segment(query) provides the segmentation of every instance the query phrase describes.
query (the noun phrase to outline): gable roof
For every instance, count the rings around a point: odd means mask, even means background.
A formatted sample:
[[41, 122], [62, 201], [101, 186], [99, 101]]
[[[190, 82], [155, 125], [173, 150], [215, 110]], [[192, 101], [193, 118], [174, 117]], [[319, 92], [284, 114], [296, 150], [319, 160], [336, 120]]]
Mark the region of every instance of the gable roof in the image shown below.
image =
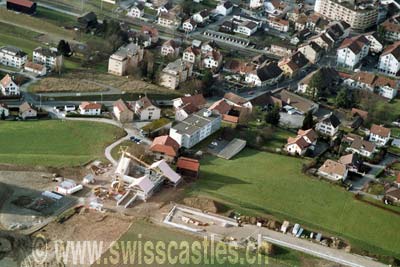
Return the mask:
[[82, 102], [79, 107], [80, 107], [80, 109], [84, 110], [97, 109], [101, 109], [102, 105], [98, 103], [92, 102]]
[[338, 119], [333, 113], [328, 116], [322, 119], [321, 122], [325, 124], [331, 124], [334, 128], [338, 127], [341, 123], [339, 119]]
[[381, 57], [386, 55], [388, 54], [392, 54], [399, 62], [400, 60], [400, 41], [398, 41], [386, 47], [381, 55]]
[[368, 112], [360, 109], [354, 108], [352, 108], [351, 113], [353, 116], [357, 115], [363, 119], [365, 119], [363, 120], [367, 119], [368, 115]]
[[171, 39], [169, 40], [168, 40], [162, 44], [163, 48], [165, 46], [170, 46], [175, 49], [178, 47], [179, 47], [177, 43], [176, 44], [175, 40]]
[[314, 107], [315, 103], [312, 101], [293, 93], [286, 90], [283, 90], [279, 92], [274, 95], [283, 102], [288, 105], [292, 106], [300, 111], [305, 113], [309, 111]]
[[301, 136], [306, 137], [312, 142], [316, 141], [318, 137], [317, 133], [312, 129], [305, 130], [299, 129], [297, 133], [297, 134]]
[[221, 99], [213, 103], [209, 108], [209, 110], [215, 110], [219, 112], [219, 114], [226, 114], [231, 110], [231, 106], [227, 103], [225, 99]]
[[7, 0], [7, 2], [8, 2], [22, 6], [30, 8], [34, 5], [34, 2], [26, 0]]
[[163, 135], [165, 136], [159, 136], [154, 139], [150, 147], [150, 151], [156, 152], [163, 153], [169, 156], [175, 157], [180, 147], [179, 145], [174, 139], [167, 135]]
[[29, 68], [39, 71], [43, 71], [46, 67], [44, 65], [36, 63], [31, 62], [33, 61], [30, 61], [26, 62], [24, 66], [25, 68]]
[[369, 141], [363, 139], [359, 136], [355, 135], [348, 135], [344, 137], [343, 140], [347, 142], [351, 142], [350, 148], [357, 150], [363, 150], [373, 153], [376, 147], [377, 146], [373, 143]]
[[181, 105], [189, 104], [189, 103], [193, 105], [198, 108], [201, 106], [204, 106], [207, 102], [203, 96], [202, 94], [195, 94], [197, 95], [185, 96], [180, 98], [183, 104]]
[[121, 99], [117, 100], [115, 103], [114, 101], [114, 106], [117, 107], [120, 112], [127, 111], [125, 110], [130, 110], [130, 109], [125, 102], [126, 101], [124, 101]]
[[225, 93], [224, 98], [225, 99], [231, 102], [237, 104], [235, 105], [240, 105], [240, 106], [250, 101], [238, 95], [231, 92], [227, 92], [229, 93]]
[[146, 96], [141, 98], [136, 102], [140, 105], [140, 110], [145, 109], [152, 106], [156, 106], [151, 99], [150, 99]]
[[284, 72], [278, 67], [277, 63], [273, 62], [268, 62], [270, 63], [265, 64], [261, 67], [256, 70], [257, 75], [261, 81], [266, 81], [270, 79], [275, 78], [281, 75]]
[[197, 172], [199, 171], [200, 165], [199, 161], [195, 159], [184, 157], [179, 157], [177, 163], [177, 168], [188, 170], [192, 171]]
[[19, 112], [22, 113], [31, 109], [33, 109], [34, 110], [28, 102], [26, 102], [22, 103], [19, 107]]
[[386, 128], [381, 125], [379, 125], [373, 124], [371, 127], [370, 132], [373, 134], [383, 137], [389, 137], [391, 131], [390, 128]]
[[8, 86], [11, 82], [14, 82], [12, 78], [9, 74], [6, 74], [0, 82], [3, 87], [4, 87]]
[[346, 48], [350, 49], [353, 53], [357, 54], [361, 51], [364, 46], [365, 45], [369, 43], [369, 41], [364, 35], [360, 35], [350, 38], [346, 38], [342, 43], [338, 49], [342, 49]]
[[344, 176], [346, 172], [346, 167], [344, 164], [328, 159], [323, 164], [319, 169], [319, 171], [329, 174], [336, 174], [342, 176]]

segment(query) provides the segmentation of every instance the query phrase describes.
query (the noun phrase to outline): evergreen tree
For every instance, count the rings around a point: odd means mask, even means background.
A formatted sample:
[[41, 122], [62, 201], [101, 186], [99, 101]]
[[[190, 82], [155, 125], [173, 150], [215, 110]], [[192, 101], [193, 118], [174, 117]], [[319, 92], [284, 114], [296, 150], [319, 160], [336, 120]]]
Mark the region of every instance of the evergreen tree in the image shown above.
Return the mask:
[[278, 105], [274, 105], [274, 107], [269, 111], [267, 113], [265, 117], [265, 121], [270, 124], [276, 126], [279, 124], [280, 118], [280, 107]]
[[311, 111], [310, 111], [308, 112], [307, 112], [303, 121], [302, 129], [305, 130], [311, 129], [314, 126], [313, 115]]
[[351, 108], [353, 103], [353, 97], [352, 93], [344, 88], [342, 88], [337, 95], [335, 100], [335, 104], [337, 107], [346, 108]]

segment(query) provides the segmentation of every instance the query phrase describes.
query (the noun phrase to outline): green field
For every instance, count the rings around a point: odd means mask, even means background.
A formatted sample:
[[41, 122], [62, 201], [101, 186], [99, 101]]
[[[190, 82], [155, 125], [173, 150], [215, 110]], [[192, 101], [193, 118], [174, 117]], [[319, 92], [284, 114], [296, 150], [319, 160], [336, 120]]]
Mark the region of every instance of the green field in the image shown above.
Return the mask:
[[0, 134], [3, 138], [0, 139], [0, 163], [35, 166], [36, 165], [60, 167], [65, 166], [76, 166], [86, 163], [91, 160], [104, 158], [104, 150], [106, 146], [124, 135], [124, 133], [122, 129], [106, 124], [93, 122], [63, 121], [47, 120], [49, 121], [13, 122], [0, 122]]
[[259, 214], [271, 214], [282, 220], [286, 219], [304, 224], [309, 228], [322, 231], [340, 236], [346, 239], [355, 247], [360, 248], [376, 253], [400, 257], [400, 238], [394, 233], [400, 224], [400, 217], [378, 208], [367, 205], [354, 199], [352, 194], [336, 186], [324, 181], [319, 181], [301, 173], [301, 168], [304, 161], [294, 158], [254, 150], [246, 149], [240, 155], [229, 161], [209, 156], [205, 157], [201, 163], [201, 177], [188, 191], [188, 195], [203, 195], [217, 199], [234, 208], [248, 213]]
[[[268, 265], [250, 264], [231, 264], [227, 263], [217, 264], [211, 264], [211, 259], [208, 264], [201, 262], [198, 264], [184, 264], [184, 263], [176, 265], [167, 263], [163, 264], [149, 263], [151, 264], [136, 264], [138, 261], [130, 262], [135, 264], [124, 263], [122, 255], [119, 259], [120, 260], [118, 264], [113, 264], [109, 259], [112, 257], [117, 260], [115, 252], [120, 252], [123, 245], [119, 245], [119, 247], [115, 246], [113, 252], [110, 250], [103, 254], [99, 263], [92, 266], [96, 266], [167, 266], [250, 266], [268, 266], [272, 267], [283, 266], [317, 266], [326, 262], [300, 253], [295, 251], [291, 251], [281, 248], [277, 248], [276, 252], [276, 256], [268, 258]], [[174, 241], [180, 245], [182, 241], [188, 242], [191, 247], [194, 241], [204, 241], [199, 237], [187, 234], [183, 232], [168, 228], [158, 226], [143, 220], [139, 220], [134, 222], [128, 231], [121, 237], [119, 241], [124, 241], [126, 245], [128, 241], [133, 242], [141, 240], [143, 244], [148, 241], [152, 242], [154, 244], [157, 242], [163, 242], [167, 246], [169, 242]], [[181, 259], [185, 257], [178, 255], [172, 251], [172, 257], [177, 256]], [[244, 252], [239, 251], [239, 256], [244, 256]], [[206, 252], [210, 260], [210, 249]], [[203, 251], [201, 251], [202, 257], [205, 257]], [[140, 238], [137, 236], [141, 234]], [[123, 243], [117, 242], [119, 244]]]

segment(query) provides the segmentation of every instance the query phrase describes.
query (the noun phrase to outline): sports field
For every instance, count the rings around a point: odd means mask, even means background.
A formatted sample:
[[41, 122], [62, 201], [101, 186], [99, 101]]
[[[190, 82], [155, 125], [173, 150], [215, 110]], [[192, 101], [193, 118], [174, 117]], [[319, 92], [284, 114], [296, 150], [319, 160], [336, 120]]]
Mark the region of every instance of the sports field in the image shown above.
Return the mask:
[[306, 225], [312, 229], [334, 234], [349, 240], [353, 246], [384, 255], [400, 256], [400, 239], [395, 233], [400, 223], [400, 217], [378, 208], [365, 204], [354, 199], [352, 194], [337, 186], [307, 176], [301, 173], [301, 168], [304, 161], [290, 157], [248, 149], [245, 149], [236, 157], [229, 161], [209, 156], [201, 161], [201, 177], [188, 192], [189, 195], [203, 195], [217, 199], [236, 209], [255, 214], [271, 214], [281, 219], [286, 219]]
[[98, 159], [104, 159], [104, 153], [105, 147], [124, 135], [124, 130], [107, 124], [93, 122], [63, 121], [47, 120], [49, 121], [11, 122], [0, 122], [0, 163], [34, 166], [38, 165], [59, 167], [74, 166], [86, 163], [91, 160]]

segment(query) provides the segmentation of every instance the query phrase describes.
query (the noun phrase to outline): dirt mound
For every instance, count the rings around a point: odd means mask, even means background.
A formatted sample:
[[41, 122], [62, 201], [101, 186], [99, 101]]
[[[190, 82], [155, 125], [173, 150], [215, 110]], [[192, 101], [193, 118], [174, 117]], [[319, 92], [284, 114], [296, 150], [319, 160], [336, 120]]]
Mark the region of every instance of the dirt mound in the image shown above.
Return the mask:
[[183, 203], [188, 206], [199, 209], [203, 211], [211, 212], [213, 213], [217, 213], [221, 211], [222, 209], [222, 205], [216, 201], [205, 198], [201, 198], [191, 197], [192, 198], [187, 198], [183, 199]]

